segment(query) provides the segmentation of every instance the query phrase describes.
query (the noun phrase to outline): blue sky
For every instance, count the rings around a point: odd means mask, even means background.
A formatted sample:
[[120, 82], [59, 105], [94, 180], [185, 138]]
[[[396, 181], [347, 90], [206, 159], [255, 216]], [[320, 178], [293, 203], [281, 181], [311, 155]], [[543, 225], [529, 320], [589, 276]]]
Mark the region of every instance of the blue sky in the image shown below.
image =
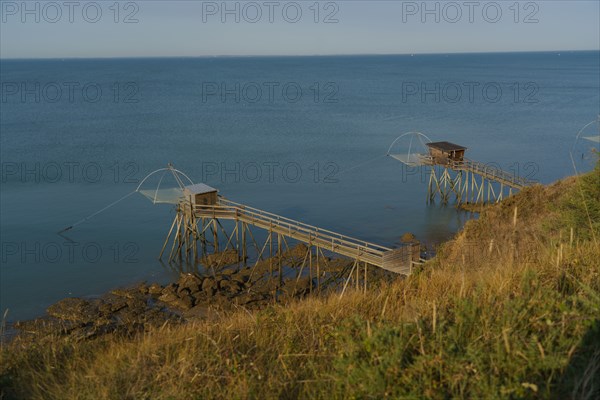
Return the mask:
[[568, 50], [600, 50], [600, 4], [599, 0], [575, 1], [371, 1], [351, 0], [320, 2], [315, 7], [315, 1], [217, 1], [123, 1], [114, 6], [115, 1], [74, 1], [68, 7], [63, 0], [54, 2], [38, 1], [12, 1], [0, 0], [0, 58], [130, 57], [157, 56], [382, 54]]

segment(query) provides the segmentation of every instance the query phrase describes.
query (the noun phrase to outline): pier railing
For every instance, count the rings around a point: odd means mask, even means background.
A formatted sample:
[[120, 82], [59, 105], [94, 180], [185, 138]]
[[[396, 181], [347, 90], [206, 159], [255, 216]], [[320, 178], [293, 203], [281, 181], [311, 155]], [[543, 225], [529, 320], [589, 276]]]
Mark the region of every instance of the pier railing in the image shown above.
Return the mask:
[[194, 205], [193, 209], [195, 218], [227, 219], [239, 221], [279, 234], [292, 238], [311, 246], [315, 246], [398, 273], [408, 273], [410, 269], [411, 255], [408, 247], [394, 249], [357, 239], [281, 216], [231, 201], [221, 197], [216, 205]]
[[525, 187], [533, 185], [535, 182], [531, 181], [527, 179], [505, 171], [499, 168], [483, 163], [467, 159], [461, 162], [453, 162], [453, 168], [459, 170], [463, 170], [472, 172], [482, 176], [489, 180], [493, 180], [513, 188], [522, 189]]
[[489, 180], [498, 182], [512, 188], [519, 189], [535, 184], [535, 182], [503, 170], [494, 166], [484, 163], [467, 159], [466, 158], [462, 161], [458, 161], [448, 160], [448, 162], [444, 164], [438, 162], [428, 155], [421, 155], [420, 159], [422, 164], [431, 166], [440, 165], [459, 171], [466, 171], [477, 174]]

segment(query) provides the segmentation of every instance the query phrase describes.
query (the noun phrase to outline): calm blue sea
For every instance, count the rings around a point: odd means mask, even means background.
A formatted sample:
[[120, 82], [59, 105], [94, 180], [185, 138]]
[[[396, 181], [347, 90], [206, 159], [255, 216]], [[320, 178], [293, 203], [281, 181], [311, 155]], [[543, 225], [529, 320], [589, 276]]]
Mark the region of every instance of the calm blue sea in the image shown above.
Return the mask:
[[[444, 55], [253, 58], [84, 59], [74, 60], [1, 60], [1, 162], [2, 166], [1, 215], [2, 250], [0, 310], [8, 310], [9, 321], [39, 316], [48, 305], [66, 296], [95, 296], [113, 288], [145, 280], [165, 281], [178, 274], [156, 260], [173, 216], [172, 206], [156, 206], [137, 193], [61, 236], [55, 233], [131, 192], [148, 173], [171, 162], [193, 180], [210, 184], [230, 199], [359, 238], [393, 246], [407, 230], [429, 243], [439, 242], [457, 230], [467, 217], [453, 208], [426, 205], [426, 177], [384, 155], [395, 138], [406, 132], [421, 131], [435, 141], [446, 140], [467, 146], [469, 158], [496, 164], [545, 183], [574, 173], [569, 153], [573, 148], [578, 169], [590, 168], [589, 142], [575, 140], [579, 130], [600, 114], [599, 52]], [[588, 135], [598, 134], [597, 125], [587, 128]]]

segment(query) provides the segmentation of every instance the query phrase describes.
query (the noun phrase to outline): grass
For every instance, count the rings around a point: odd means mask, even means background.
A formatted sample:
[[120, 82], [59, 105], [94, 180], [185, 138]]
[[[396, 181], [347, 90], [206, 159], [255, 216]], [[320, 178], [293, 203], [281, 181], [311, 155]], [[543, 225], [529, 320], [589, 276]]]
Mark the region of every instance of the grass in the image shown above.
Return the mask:
[[598, 244], [594, 239], [598, 234], [600, 196], [595, 196], [598, 169], [585, 177], [571, 178], [547, 187], [532, 187], [498, 205], [487, 208], [478, 220], [469, 222], [457, 237], [443, 246], [435, 260], [409, 278], [373, 288], [366, 294], [350, 291], [344, 297], [310, 298], [283, 306], [274, 306], [257, 312], [235, 311], [211, 320], [180, 326], [165, 326], [134, 338], [106, 337], [94, 341], [74, 342], [64, 338], [51, 338], [31, 344], [15, 342], [2, 347], [0, 374], [3, 398], [60, 399], [172, 399], [237, 398], [410, 399], [519, 399], [523, 398], [596, 399], [600, 394], [600, 273]]

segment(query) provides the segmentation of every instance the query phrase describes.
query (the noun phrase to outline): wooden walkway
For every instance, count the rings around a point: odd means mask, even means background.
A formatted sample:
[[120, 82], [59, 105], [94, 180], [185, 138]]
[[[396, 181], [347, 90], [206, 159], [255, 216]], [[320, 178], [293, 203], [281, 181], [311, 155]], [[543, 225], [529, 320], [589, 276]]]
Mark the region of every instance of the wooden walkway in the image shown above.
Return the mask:
[[462, 162], [453, 162], [452, 169], [466, 171], [477, 174], [489, 180], [494, 181], [515, 189], [522, 189], [535, 183], [524, 178], [507, 172], [501, 169], [479, 162], [467, 159]]
[[[505, 171], [501, 169], [481, 162], [471, 160], [466, 158], [462, 161], [453, 161], [449, 160], [447, 164], [443, 165], [444, 167], [452, 169], [456, 171], [461, 171], [470, 172], [479, 175], [488, 180], [497, 182], [511, 188], [518, 189], [520, 190], [536, 183], [527, 179]], [[430, 156], [422, 156], [422, 164], [431, 166], [438, 165]]]
[[413, 261], [419, 261], [419, 246], [404, 246], [397, 249], [393, 249], [353, 238], [264, 211], [250, 207], [219, 197], [216, 205], [193, 205], [194, 218], [203, 218], [233, 220], [241, 222], [264, 229], [270, 232], [286, 236], [311, 246], [315, 246], [393, 272], [406, 275], [410, 274]]

